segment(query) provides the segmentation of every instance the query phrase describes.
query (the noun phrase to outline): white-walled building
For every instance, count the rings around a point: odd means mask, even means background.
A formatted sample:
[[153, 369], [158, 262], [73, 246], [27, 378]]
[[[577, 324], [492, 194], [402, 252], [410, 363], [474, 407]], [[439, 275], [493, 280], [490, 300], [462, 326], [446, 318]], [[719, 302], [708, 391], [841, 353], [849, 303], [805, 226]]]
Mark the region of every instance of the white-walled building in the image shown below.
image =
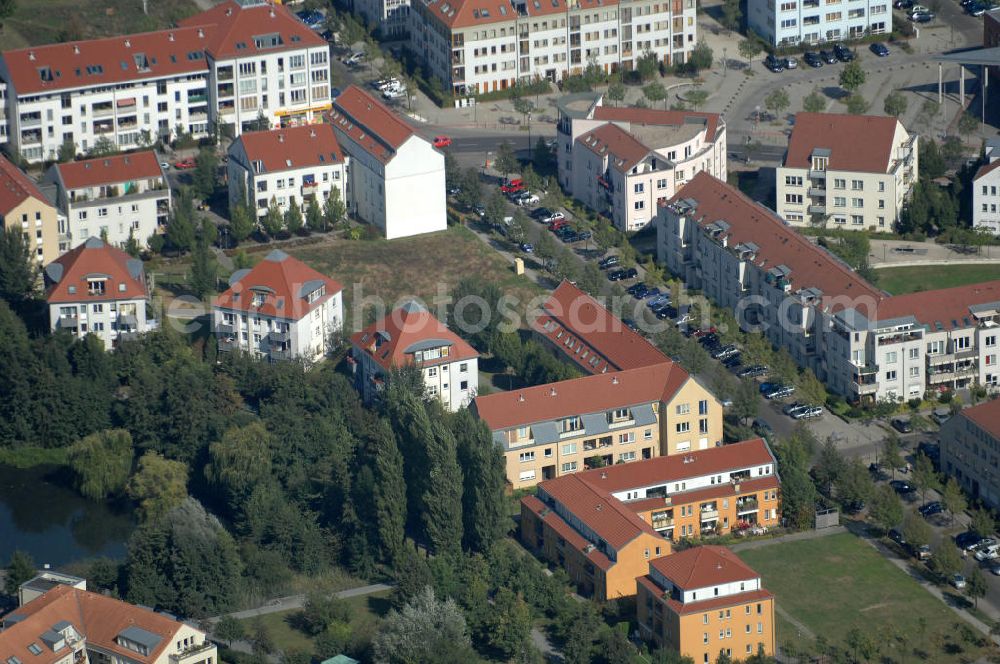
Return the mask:
[[259, 263], [251, 269], [238, 270], [230, 277], [228, 289], [213, 300], [212, 319], [219, 350], [227, 352], [239, 350], [274, 361], [301, 359], [308, 364], [318, 361], [330, 350], [334, 335], [343, 327], [342, 285], [279, 250], [273, 250]]
[[52, 165], [42, 182], [54, 185], [57, 208], [63, 218], [64, 234], [71, 244], [92, 236], [104, 237], [113, 245], [125, 245], [132, 236], [140, 246], [145, 246], [150, 237], [165, 228], [171, 204], [171, 193], [168, 181], [153, 151], [134, 153]]
[[404, 38], [410, 30], [411, 10], [410, 0], [357, 0], [353, 5], [353, 10], [361, 16], [368, 24], [377, 26], [381, 37], [392, 40]]
[[676, 0], [669, 2], [648, 0], [414, 0], [412, 8], [411, 48], [423, 58], [423, 69], [456, 95], [475, 94], [507, 89], [518, 82], [545, 79], [555, 82], [569, 75], [580, 74], [591, 62], [606, 72], [632, 70], [639, 58], [650, 52], [662, 63], [684, 63], [696, 44], [695, 0]]
[[658, 202], [666, 200], [698, 172], [705, 171], [722, 180], [727, 177], [726, 125], [718, 114], [604, 106], [602, 95], [586, 93], [566, 97], [559, 101], [559, 119], [557, 127], [557, 159], [559, 183], [567, 193], [598, 212], [606, 213], [620, 230], [629, 232], [639, 230], [655, 220]]
[[112, 349], [120, 339], [157, 328], [148, 305], [148, 293], [142, 261], [132, 257], [119, 249], [107, 245], [100, 239], [92, 237], [45, 267], [46, 299], [48, 305], [51, 330], [66, 330], [75, 336], [96, 335], [104, 342], [106, 349]]
[[890, 0], [853, 0], [845, 4], [839, 1], [805, 0], [747, 0], [747, 18], [749, 26], [767, 42], [776, 47], [859, 39], [870, 34], [888, 34], [892, 29], [892, 9]]
[[478, 352], [419, 304], [411, 300], [389, 313], [386, 317], [351, 336], [352, 350], [351, 356], [356, 386], [366, 402], [371, 402], [383, 388], [388, 375], [395, 369], [413, 365], [421, 372], [428, 395], [439, 399], [447, 410], [455, 411], [469, 404], [478, 393]]
[[244, 133], [231, 144], [228, 153], [228, 186], [231, 205], [242, 199], [257, 218], [265, 217], [272, 198], [284, 214], [294, 200], [304, 213], [311, 200], [315, 199], [321, 209], [333, 190], [338, 190], [342, 201], [347, 202], [347, 164], [331, 125], [326, 123]]
[[330, 106], [329, 45], [282, 6], [258, 0], [229, 0], [184, 20], [175, 28], [147, 33], [37, 46], [5, 51], [0, 58], [0, 81], [5, 89], [4, 106], [9, 148], [31, 162], [55, 159], [63, 143], [72, 143], [78, 153], [86, 153], [103, 137], [122, 149], [133, 149], [152, 144], [158, 138], [172, 139], [179, 130], [203, 138], [215, 124], [236, 134], [254, 125], [261, 114], [269, 123], [282, 125], [313, 121]]
[[352, 85], [343, 91], [334, 102], [329, 116], [339, 144], [350, 161], [348, 172], [349, 208], [358, 218], [377, 227], [389, 240], [447, 229], [444, 156], [389, 108], [359, 87]]
[[979, 168], [973, 180], [972, 193], [973, 198], [972, 211], [972, 228], [1000, 236], [1000, 142], [996, 139], [987, 140], [985, 151], [987, 162]]
[[776, 169], [776, 212], [793, 226], [809, 226], [815, 220], [824, 220], [827, 225], [834, 228], [891, 232], [918, 177], [918, 136], [909, 134], [900, 122], [894, 117], [802, 113], [797, 114], [783, 165]]

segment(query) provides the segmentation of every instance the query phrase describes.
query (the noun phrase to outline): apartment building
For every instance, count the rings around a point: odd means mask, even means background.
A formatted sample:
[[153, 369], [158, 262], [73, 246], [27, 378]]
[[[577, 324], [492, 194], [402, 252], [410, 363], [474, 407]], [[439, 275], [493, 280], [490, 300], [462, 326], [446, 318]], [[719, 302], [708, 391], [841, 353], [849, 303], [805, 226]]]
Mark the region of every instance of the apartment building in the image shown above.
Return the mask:
[[955, 478], [973, 500], [980, 499], [989, 507], [995, 509], [1000, 505], [1000, 400], [995, 399], [960, 411], [942, 425], [940, 433], [941, 468], [945, 474]]
[[308, 364], [320, 361], [335, 343], [334, 338], [343, 326], [342, 285], [280, 250], [272, 250], [263, 260], [251, 269], [238, 270], [231, 275], [228, 289], [212, 301], [212, 320], [219, 350], [224, 352], [241, 351], [274, 361], [301, 360]]
[[77, 589], [86, 590], [86, 579], [51, 570], [45, 570], [18, 586], [18, 605], [21, 606], [43, 595], [54, 588], [60, 585], [70, 586]]
[[987, 162], [978, 169], [973, 179], [972, 192], [972, 225], [975, 229], [995, 235], [1000, 235], [1000, 169], [1000, 140], [994, 138], [986, 141], [984, 152]]
[[61, 217], [60, 236], [71, 244], [92, 236], [104, 237], [110, 244], [123, 246], [132, 238], [141, 246], [145, 246], [152, 235], [165, 230], [171, 204], [171, 190], [165, 174], [154, 151], [143, 151], [124, 155], [111, 156], [53, 165], [44, 176], [43, 183], [54, 185], [56, 203]]
[[637, 579], [647, 573], [651, 562], [671, 553], [671, 542], [661, 537], [646, 523], [608, 494], [582, 480], [580, 476], [573, 475], [542, 483], [535, 494], [521, 498], [520, 538], [525, 547], [564, 569], [582, 593], [601, 601], [635, 596]]
[[469, 404], [478, 392], [478, 352], [417, 302], [410, 301], [395, 309], [386, 316], [351, 337], [352, 348], [350, 362], [355, 378], [355, 384], [366, 403], [373, 401], [384, 388], [386, 380], [393, 370], [407, 366], [414, 366], [421, 372], [427, 395], [438, 399], [446, 409], [454, 412]]
[[323, 123], [255, 132], [245, 132], [233, 142], [228, 151], [228, 186], [230, 203], [244, 202], [258, 219], [265, 216], [273, 199], [283, 214], [294, 202], [303, 210], [315, 199], [321, 210], [334, 189], [338, 190], [342, 201], [347, 201], [347, 162], [337, 140], [331, 125]]
[[719, 305], [732, 311], [746, 328], [759, 330], [775, 347], [786, 348], [800, 366], [810, 368], [829, 389], [855, 402], [921, 397], [927, 389], [967, 387], [975, 382], [994, 389], [999, 383], [997, 339], [1000, 328], [1000, 280], [891, 297], [866, 282], [843, 263], [789, 228], [777, 215], [726, 184], [701, 173], [662, 208], [657, 223], [658, 259], [693, 288], [700, 289]]
[[892, 231], [918, 175], [918, 136], [909, 134], [897, 119], [891, 117], [802, 113], [797, 114], [783, 165], [776, 169], [777, 213], [794, 227], [819, 223], [842, 229]]
[[609, 217], [619, 230], [630, 232], [642, 229], [655, 219], [658, 202], [672, 197], [677, 190], [698, 172], [705, 171], [722, 180], [727, 178], [726, 124], [718, 114], [604, 106], [602, 94], [583, 93], [565, 97], [558, 102], [557, 147], [558, 180], [565, 191], [591, 208]]
[[281, 126], [316, 120], [330, 105], [329, 45], [282, 6], [259, 0], [229, 0], [180, 22], [176, 28], [161, 31], [8, 50], [0, 55], [0, 80], [5, 88], [5, 114], [9, 149], [33, 163], [55, 159], [62, 144], [73, 144], [78, 153], [87, 153], [102, 138], [125, 150], [149, 146], [159, 138], [170, 140], [180, 132], [206, 137], [214, 127], [237, 134], [256, 125], [259, 118]]
[[112, 662], [119, 664], [218, 664], [217, 649], [204, 632], [171, 616], [68, 585], [59, 584], [39, 597], [23, 604], [3, 617], [3, 628], [0, 632], [0, 658], [8, 663], [55, 664], [84, 664]]
[[733, 659], [742, 659], [756, 653], [762, 648], [765, 655], [774, 656], [776, 644], [776, 632], [774, 616], [775, 597], [763, 587], [760, 576], [729, 549], [719, 546], [699, 546], [650, 562], [648, 574], [638, 579], [637, 614], [641, 635], [658, 646], [672, 650], [699, 663], [716, 662], [721, 654]]
[[353, 10], [362, 17], [367, 24], [377, 27], [381, 37], [393, 40], [405, 39], [410, 30], [411, 14], [411, 0], [359, 0], [353, 6]]
[[68, 240], [60, 236], [60, 221], [55, 208], [33, 180], [5, 157], [0, 156], [0, 222], [7, 231], [19, 230], [25, 235], [31, 253], [40, 264], [53, 260], [63, 252], [69, 249]]
[[892, 29], [892, 9], [889, 0], [852, 0], [845, 4], [837, 0], [749, 0], [747, 7], [748, 26], [774, 47], [792, 47], [804, 44], [812, 45], [827, 42], [859, 39], [868, 35], [888, 34]]
[[91, 237], [72, 250], [45, 266], [44, 272], [51, 331], [65, 330], [78, 337], [93, 334], [102, 340], [108, 350], [118, 345], [121, 340], [156, 328], [159, 323], [152, 318], [142, 260], [135, 258], [95, 237]]
[[457, 96], [479, 94], [507, 89], [519, 82], [546, 79], [554, 82], [579, 73], [592, 64], [607, 72], [633, 70], [638, 59], [649, 53], [664, 63], [684, 63], [696, 43], [695, 0], [438, 0], [417, 0], [412, 3], [411, 51], [420, 55], [425, 72], [441, 81], [444, 88]]
[[375, 226], [390, 240], [447, 229], [444, 156], [388, 107], [358, 86], [351, 85], [338, 96], [329, 117], [339, 143], [350, 162], [348, 186], [350, 210], [360, 219]]

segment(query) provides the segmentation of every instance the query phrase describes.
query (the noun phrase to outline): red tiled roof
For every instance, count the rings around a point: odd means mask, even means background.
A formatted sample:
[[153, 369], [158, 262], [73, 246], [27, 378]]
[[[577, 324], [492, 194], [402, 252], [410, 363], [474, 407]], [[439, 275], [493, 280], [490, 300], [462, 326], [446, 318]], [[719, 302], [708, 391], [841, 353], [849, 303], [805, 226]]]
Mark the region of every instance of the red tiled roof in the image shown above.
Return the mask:
[[614, 565], [604, 553], [595, 548], [586, 553], [586, 549], [590, 542], [581, 535], [555, 512], [547, 507], [540, 499], [533, 495], [528, 495], [521, 499], [522, 504], [548, 525], [572, 547], [578, 550], [596, 566], [606, 571]]
[[759, 575], [727, 547], [712, 545], [704, 545], [674, 553], [670, 556], [651, 561], [651, 566], [674, 584], [685, 591], [747, 580], [757, 579]]
[[[692, 503], [754, 493], [764, 490], [780, 488], [778, 477], [774, 474], [754, 479], [739, 482], [740, 490], [737, 494], [736, 485], [730, 482], [684, 492], [670, 494], [672, 505]], [[640, 512], [665, 507], [664, 497], [625, 501], [626, 506], [636, 512]]]
[[705, 123], [707, 140], [715, 140], [720, 118], [719, 114], [683, 111], [648, 109], [629, 107], [613, 107], [601, 105], [594, 108], [594, 119], [616, 122], [627, 122], [636, 124], [662, 126], [679, 126], [693, 121]]
[[[673, 612], [679, 615], [713, 611], [718, 609], [762, 601], [774, 598], [773, 594], [764, 589], [751, 591], [699, 601], [685, 603], [669, 598], [664, 598], [664, 602], [668, 605]], [[649, 575], [637, 577], [637, 582], [645, 587], [655, 596], [662, 596], [664, 589], [659, 587]]]
[[517, 17], [517, 13], [509, 0], [421, 0], [424, 4], [427, 12], [445, 26], [452, 29], [506, 22], [514, 22]]
[[571, 416], [607, 411], [611, 409], [670, 400], [690, 376], [683, 368], [667, 360], [657, 364], [613, 373], [594, 375], [510, 391], [478, 396], [473, 400], [477, 414], [493, 431]]
[[638, 163], [650, 152], [649, 148], [616, 124], [608, 123], [602, 125], [591, 131], [580, 136], [576, 140], [579, 144], [601, 157], [609, 156], [609, 165], [622, 172], [626, 172]]
[[[205, 48], [216, 60], [247, 57], [279, 51], [301, 49], [309, 47], [327, 47], [327, 42], [294, 16], [288, 8], [280, 4], [263, 3], [259, 5], [242, 6], [234, 0], [229, 0], [179, 22], [179, 26], [185, 27], [206, 25], [214, 27]], [[280, 35], [280, 45], [272, 47], [257, 47], [253, 38], [274, 35]]]
[[156, 156], [152, 150], [122, 155], [111, 156], [58, 164], [54, 167], [58, 170], [64, 185], [67, 189], [74, 189], [126, 182], [141, 179], [161, 177], [163, 173]]
[[596, 374], [615, 370], [634, 368], [669, 361], [667, 357], [643, 337], [626, 326], [596, 300], [567, 281], [563, 281], [543, 305], [544, 313], [531, 322], [532, 329], [563, 349], [566, 355], [586, 371]]
[[974, 180], [977, 180], [986, 175], [992, 172], [998, 168], [1000, 168], [1000, 159], [996, 159], [989, 163], [982, 165], [977, 171], [974, 177]]
[[[59, 43], [5, 51], [2, 56], [7, 65], [14, 88], [18, 95], [22, 95], [84, 87], [109, 85], [120, 82], [165, 77], [208, 69], [203, 53], [213, 28], [182, 27], [175, 29], [83, 41]], [[145, 67], [140, 69], [135, 56], [145, 55]], [[52, 75], [44, 81], [39, 71], [46, 67]]]
[[831, 150], [827, 170], [853, 171], [876, 173], [886, 173], [893, 158], [892, 147], [898, 121], [895, 117], [812, 113], [799, 112], [796, 117], [783, 166], [797, 168], [810, 168], [812, 151], [818, 148]]
[[976, 324], [970, 311], [972, 305], [1000, 302], [1000, 280], [990, 281], [942, 289], [904, 294], [885, 298], [877, 309], [878, 320], [887, 320], [909, 316], [913, 316], [922, 323], [929, 326], [932, 331], [937, 329], [936, 324], [940, 323], [943, 329], [970, 327]]
[[[252, 312], [281, 319], [300, 320], [343, 290], [341, 284], [279, 250], [273, 250], [259, 263], [251, 269], [234, 273], [230, 279], [230, 287], [213, 300], [213, 307], [224, 309]], [[325, 294], [310, 303], [307, 297], [321, 287], [325, 287]], [[254, 294], [264, 294], [264, 302], [259, 306], [253, 306]]]
[[263, 173], [273, 173], [293, 169], [325, 165], [344, 162], [343, 153], [337, 141], [331, 125], [323, 123], [255, 132], [243, 133], [236, 141], [241, 142], [249, 160], [263, 162]]
[[[142, 261], [134, 258], [117, 248], [105, 245], [100, 239], [91, 237], [83, 243], [55, 260], [45, 268], [46, 280], [49, 284], [45, 299], [50, 303], [95, 302], [140, 299], [145, 298], [147, 294]], [[88, 295], [87, 277], [95, 275], [106, 276], [104, 295]]]
[[962, 410], [960, 416], [966, 418], [994, 437], [1000, 440], [1000, 399], [992, 399], [981, 404]]
[[436, 360], [421, 361], [423, 367], [479, 357], [478, 352], [425, 309], [414, 302], [409, 302], [394, 310], [383, 319], [352, 335], [351, 340], [354, 346], [369, 355], [382, 367], [387, 370], [404, 366], [412, 361], [412, 354], [428, 343], [433, 347], [449, 346], [449, 354]]
[[363, 148], [384, 163], [389, 161], [397, 150], [414, 134], [414, 129], [380, 101], [356, 85], [350, 85], [333, 101], [333, 109], [329, 114], [329, 119], [336, 129], [348, 135]]
[[[60, 621], [67, 621], [88, 642], [88, 648], [96, 647], [114, 654], [125, 660], [149, 663], [157, 661], [168, 647], [173, 647], [175, 635], [182, 624], [163, 615], [113, 598], [64, 585], [58, 585], [43, 595], [8, 614], [5, 621], [16, 615], [22, 619], [5, 628], [0, 634], [0, 659], [7, 662], [11, 656], [32, 664], [49, 664], [65, 658], [68, 652], [64, 647], [55, 653], [38, 638]], [[116, 637], [130, 627], [141, 629], [161, 639], [145, 655], [118, 645]], [[41, 647], [41, 655], [34, 655], [26, 648], [33, 643]]]
[[[676, 193], [670, 204], [687, 198], [698, 202], [694, 215], [702, 226], [722, 219], [731, 226], [726, 234], [729, 247], [750, 241], [759, 247], [755, 264], [765, 270], [781, 265], [787, 266], [791, 271], [789, 278], [793, 292], [801, 288], [813, 287], [821, 290], [825, 298], [844, 296], [851, 298], [869, 298], [876, 304], [886, 296], [843, 264], [786, 225], [779, 217], [729, 185], [702, 171]], [[834, 309], [843, 308], [844, 302], [837, 302]]]
[[37, 199], [48, 204], [47, 200], [38, 188], [35, 182], [4, 156], [0, 156], [0, 216], [8, 214], [16, 207], [25, 201], [29, 197]]

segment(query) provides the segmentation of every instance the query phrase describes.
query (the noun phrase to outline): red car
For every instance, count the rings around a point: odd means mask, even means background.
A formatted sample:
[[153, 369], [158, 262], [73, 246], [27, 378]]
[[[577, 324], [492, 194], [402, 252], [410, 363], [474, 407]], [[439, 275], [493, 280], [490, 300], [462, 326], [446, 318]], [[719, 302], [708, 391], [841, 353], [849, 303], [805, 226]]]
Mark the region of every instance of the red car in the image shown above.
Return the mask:
[[568, 225], [568, 222], [564, 219], [560, 219], [552, 222], [549, 227], [549, 231], [556, 232]]
[[444, 135], [440, 135], [435, 137], [433, 143], [434, 147], [438, 148], [442, 148], [450, 146], [453, 140], [449, 137]]
[[185, 170], [194, 168], [196, 164], [194, 158], [186, 158], [174, 164], [175, 169], [180, 170]]
[[501, 185], [501, 191], [506, 194], [516, 193], [524, 189], [524, 184], [522, 179], [515, 179], [510, 181], [505, 184]]

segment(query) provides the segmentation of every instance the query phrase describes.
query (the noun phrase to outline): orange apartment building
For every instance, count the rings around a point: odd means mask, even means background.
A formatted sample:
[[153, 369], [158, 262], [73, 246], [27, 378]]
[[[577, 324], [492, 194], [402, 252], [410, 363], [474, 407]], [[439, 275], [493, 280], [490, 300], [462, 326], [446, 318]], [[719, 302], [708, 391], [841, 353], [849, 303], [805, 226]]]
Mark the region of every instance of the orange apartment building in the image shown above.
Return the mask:
[[760, 576], [727, 548], [716, 546], [700, 546], [651, 561], [648, 574], [638, 579], [637, 616], [641, 634], [661, 647], [672, 649], [700, 664], [716, 661], [721, 652], [736, 659], [755, 654], [762, 645], [765, 655], [774, 655], [775, 645], [774, 596], [762, 586]]

